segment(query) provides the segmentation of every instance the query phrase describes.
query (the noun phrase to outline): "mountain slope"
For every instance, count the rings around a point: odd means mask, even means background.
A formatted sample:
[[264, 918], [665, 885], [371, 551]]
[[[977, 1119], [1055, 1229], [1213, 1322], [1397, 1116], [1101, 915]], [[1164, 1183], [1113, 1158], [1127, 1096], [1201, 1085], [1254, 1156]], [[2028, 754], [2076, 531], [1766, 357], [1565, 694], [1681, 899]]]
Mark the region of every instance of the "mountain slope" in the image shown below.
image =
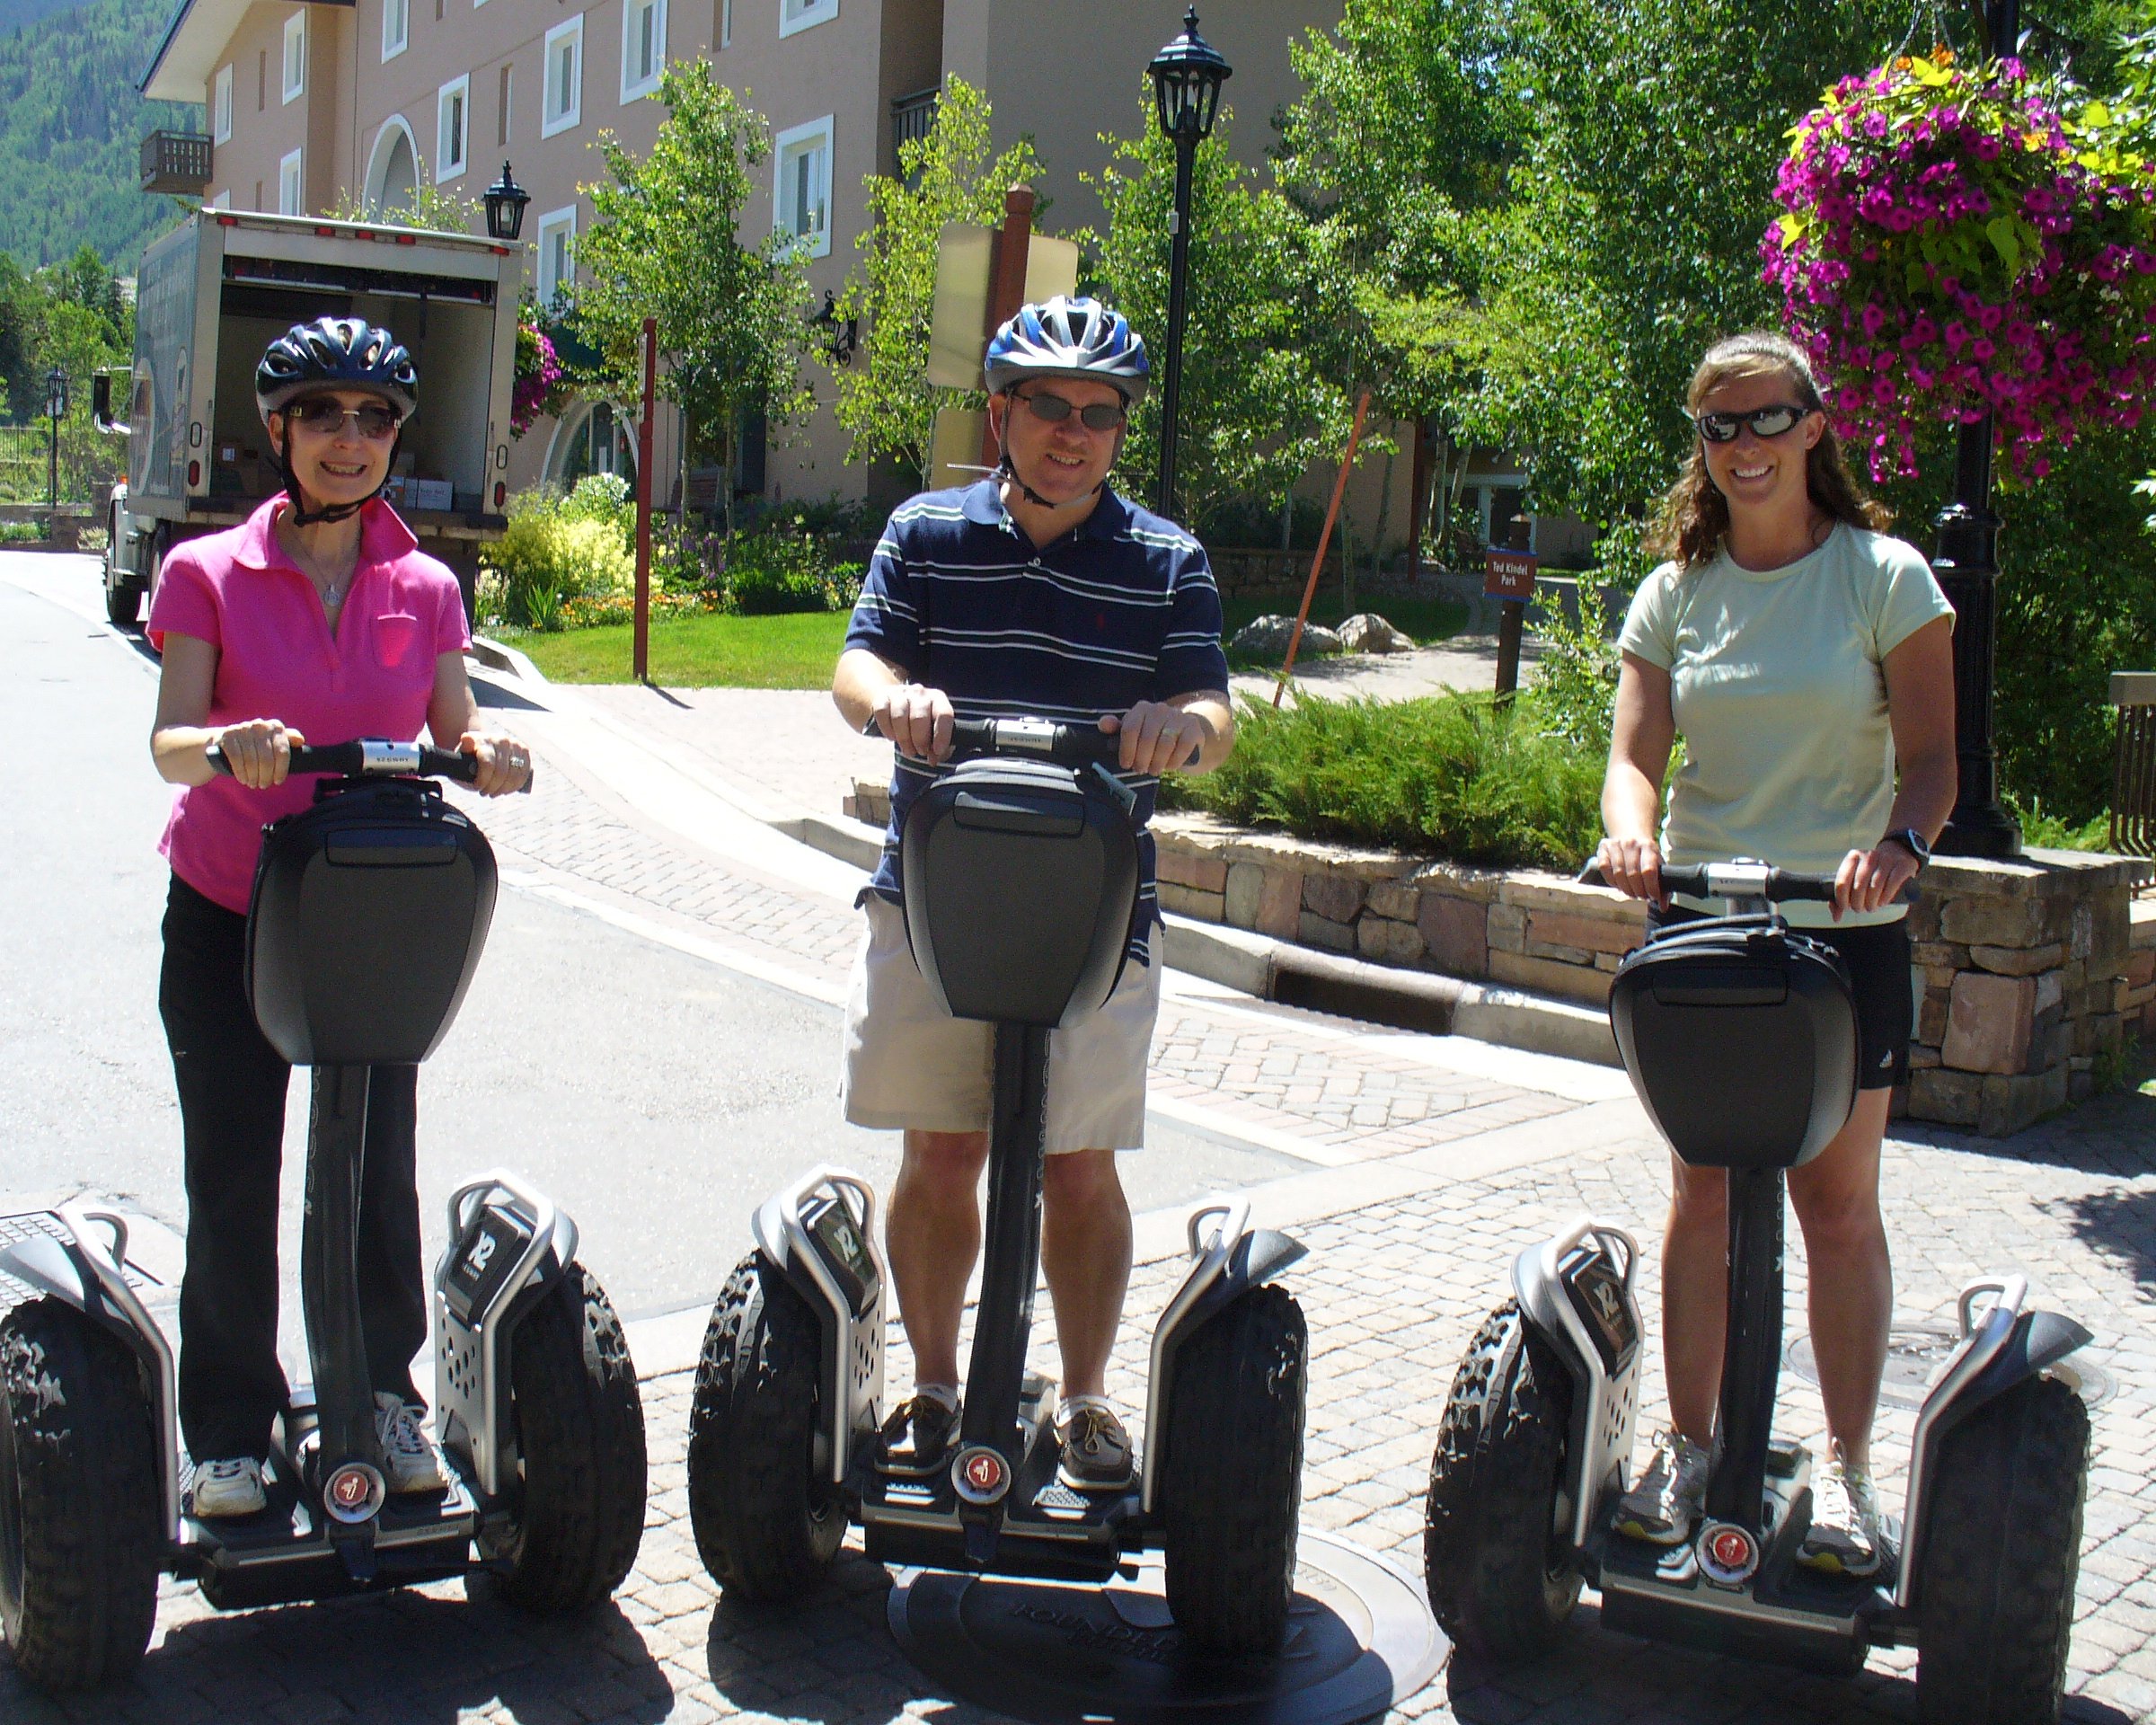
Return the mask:
[[[157, 127], [183, 129], [200, 122], [193, 106], [145, 102], [134, 88], [168, 20], [171, 0], [91, 0], [31, 22], [0, 39], [0, 246], [27, 268], [68, 257], [86, 239], [121, 272], [130, 271], [146, 240], [171, 224], [177, 211], [172, 199], [146, 196], [137, 189], [140, 139]], [[69, 4], [69, 0], [0, 0], [0, 18], [17, 16], [47, 4]]]

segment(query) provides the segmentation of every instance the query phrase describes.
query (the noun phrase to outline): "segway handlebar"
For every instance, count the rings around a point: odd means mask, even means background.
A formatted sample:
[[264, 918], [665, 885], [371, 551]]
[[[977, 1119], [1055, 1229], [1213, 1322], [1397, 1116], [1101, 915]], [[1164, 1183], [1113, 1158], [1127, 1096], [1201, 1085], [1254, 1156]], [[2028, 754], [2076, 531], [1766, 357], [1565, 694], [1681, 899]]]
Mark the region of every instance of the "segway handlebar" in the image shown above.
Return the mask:
[[[1120, 736], [1087, 726], [1065, 724], [1029, 718], [998, 720], [955, 720], [950, 760], [994, 756], [1041, 760], [1071, 767], [1097, 764], [1112, 770], [1119, 767]], [[1195, 764], [1199, 755], [1195, 749], [1185, 765]]]
[[[402, 743], [369, 738], [336, 745], [293, 747], [290, 750], [289, 773], [371, 778], [425, 776], [446, 778], [471, 784], [476, 780], [479, 762], [475, 756], [418, 742]], [[232, 769], [216, 743], [206, 748], [206, 756], [214, 772], [229, 775]], [[528, 771], [522, 791], [530, 792], [533, 774]]]
[[[1801, 901], [1833, 902], [1836, 897], [1834, 875], [1783, 870], [1754, 861], [1677, 867], [1665, 864], [1659, 870], [1659, 879], [1666, 890], [1702, 898], [1764, 899], [1769, 902]], [[1609, 883], [1599, 866], [1591, 860], [1575, 878], [1579, 884], [1607, 887]], [[1895, 895], [1895, 903], [1914, 904], [1920, 895], [1913, 880]]]

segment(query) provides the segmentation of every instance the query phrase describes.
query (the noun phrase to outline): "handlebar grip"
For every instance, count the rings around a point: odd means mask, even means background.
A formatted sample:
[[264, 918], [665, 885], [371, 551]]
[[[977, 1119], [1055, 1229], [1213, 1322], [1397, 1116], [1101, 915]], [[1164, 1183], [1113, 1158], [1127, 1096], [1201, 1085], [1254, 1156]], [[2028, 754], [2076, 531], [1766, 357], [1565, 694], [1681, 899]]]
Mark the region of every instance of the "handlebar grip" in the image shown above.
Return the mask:
[[[289, 752], [288, 774], [335, 776], [437, 777], [474, 783], [479, 768], [476, 756], [425, 744], [392, 745], [372, 740], [355, 740], [331, 746], [294, 746]], [[206, 745], [205, 756], [214, 773], [229, 775], [233, 770], [217, 742]], [[521, 791], [528, 793], [536, 772], [529, 768]]]
[[[1764, 896], [1771, 903], [1800, 900], [1832, 903], [1835, 897], [1833, 876], [1771, 869], [1764, 870]], [[1678, 867], [1664, 864], [1657, 872], [1665, 890], [1699, 897], [1721, 897], [1710, 881], [1710, 865]], [[1576, 883], [1605, 888], [1610, 884], [1599, 865], [1591, 859], [1575, 877]], [[1913, 906], [1922, 896], [1914, 878], [1899, 889], [1893, 902]]]

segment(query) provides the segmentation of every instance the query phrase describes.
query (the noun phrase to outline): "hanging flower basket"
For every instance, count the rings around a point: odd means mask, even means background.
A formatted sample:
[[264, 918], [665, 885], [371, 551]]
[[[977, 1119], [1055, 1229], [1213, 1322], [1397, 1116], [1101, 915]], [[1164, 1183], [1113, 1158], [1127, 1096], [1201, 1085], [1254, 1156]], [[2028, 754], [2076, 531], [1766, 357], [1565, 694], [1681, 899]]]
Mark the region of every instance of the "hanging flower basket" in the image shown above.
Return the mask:
[[1842, 80], [1798, 124], [1774, 191], [1785, 212], [1763, 239], [1766, 279], [1783, 292], [1785, 325], [1819, 365], [1837, 435], [1866, 446], [1874, 479], [1915, 473], [1914, 436], [1924, 422], [1975, 423], [1989, 413], [2018, 474], [2042, 477], [2054, 452], [2090, 427], [2135, 425], [2156, 383], [2156, 169], [2106, 140], [2100, 104], [2071, 123], [2033, 91], [2014, 58], [1965, 71], [1943, 49]]
[[518, 323], [516, 373], [512, 395], [510, 429], [512, 436], [520, 439], [541, 416], [554, 413], [564, 404], [570, 385], [550, 336], [535, 322], [526, 318]]

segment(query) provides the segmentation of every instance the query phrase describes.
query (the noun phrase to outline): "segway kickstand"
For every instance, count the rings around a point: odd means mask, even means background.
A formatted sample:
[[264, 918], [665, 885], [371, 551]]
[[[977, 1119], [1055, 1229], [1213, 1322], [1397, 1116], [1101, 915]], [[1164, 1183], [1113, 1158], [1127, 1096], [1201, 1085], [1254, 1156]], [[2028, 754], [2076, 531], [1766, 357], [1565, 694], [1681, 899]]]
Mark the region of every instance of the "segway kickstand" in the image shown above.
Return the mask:
[[[1026, 1457], [1018, 1422], [1039, 1260], [1049, 1030], [1040, 1026], [1003, 1023], [995, 1026], [989, 1188], [985, 1226], [984, 1278], [964, 1400], [958, 1482], [968, 1562], [984, 1567], [994, 1559], [1009, 1492]], [[991, 1469], [968, 1468], [968, 1455], [980, 1448], [994, 1451], [1004, 1464], [999, 1480]]]
[[357, 1236], [371, 1069], [361, 1066], [325, 1066], [314, 1068], [302, 1249], [303, 1306], [314, 1381], [319, 1430], [313, 1482], [327, 1520], [326, 1530], [354, 1581], [366, 1584], [376, 1575], [375, 1526], [387, 1491], [376, 1433], [357, 1282]]

